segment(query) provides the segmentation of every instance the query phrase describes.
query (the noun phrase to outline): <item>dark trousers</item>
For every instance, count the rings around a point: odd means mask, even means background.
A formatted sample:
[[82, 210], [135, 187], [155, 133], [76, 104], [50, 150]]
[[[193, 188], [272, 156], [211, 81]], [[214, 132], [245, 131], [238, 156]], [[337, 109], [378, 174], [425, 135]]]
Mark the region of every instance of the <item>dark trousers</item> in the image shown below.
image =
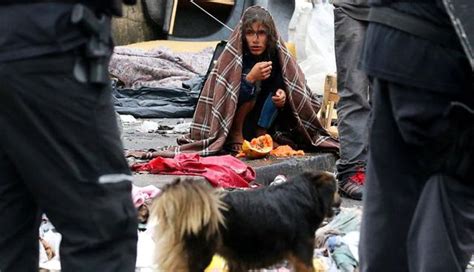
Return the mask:
[[110, 86], [102, 87], [78, 82], [73, 75], [74, 55], [65, 53], [5, 63], [0, 63], [0, 180], [0, 271], [38, 271], [39, 233], [40, 213], [44, 212], [62, 235], [60, 254], [62, 271], [135, 271], [137, 230], [136, 213], [131, 197], [131, 176], [124, 158], [111, 98]]
[[[444, 157], [432, 158], [424, 157], [424, 149], [450, 128], [450, 120], [443, 116], [451, 101], [461, 101], [472, 106], [474, 102], [474, 90], [453, 90], [443, 93], [396, 84], [375, 78], [373, 83], [372, 118], [369, 139], [369, 153], [367, 177], [364, 198], [364, 209], [359, 250], [361, 271], [408, 271], [421, 272], [464, 271], [474, 249], [474, 181], [453, 178], [441, 172], [435, 174], [423, 166], [430, 165], [429, 160], [437, 161], [449, 159]], [[474, 171], [474, 165], [470, 168]]]
[[340, 8], [334, 9], [335, 31], [335, 46], [337, 70], [337, 81], [338, 93], [340, 97], [337, 108], [338, 120], [338, 126], [340, 145], [340, 158], [337, 162], [338, 179], [341, 180], [353, 174], [360, 169], [365, 169], [367, 158], [368, 136], [368, 125], [370, 112], [369, 95], [369, 82], [365, 73], [358, 68], [359, 60], [364, 41], [364, 38], [368, 23], [363, 21], [356, 20], [349, 16]]

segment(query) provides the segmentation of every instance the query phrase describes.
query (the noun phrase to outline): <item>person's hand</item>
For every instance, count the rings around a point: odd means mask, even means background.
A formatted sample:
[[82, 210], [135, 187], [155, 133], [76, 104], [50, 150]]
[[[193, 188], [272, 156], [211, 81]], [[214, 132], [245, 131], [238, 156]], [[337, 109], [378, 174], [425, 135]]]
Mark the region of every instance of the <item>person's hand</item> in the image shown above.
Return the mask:
[[277, 108], [281, 108], [284, 107], [286, 100], [286, 94], [284, 90], [280, 89], [279, 88], [276, 92], [276, 93], [273, 97], [272, 95], [272, 100], [275, 105]]
[[254, 65], [249, 73], [247, 74], [246, 79], [253, 84], [257, 81], [264, 80], [270, 77], [271, 72], [272, 68], [272, 62], [270, 61], [266, 61], [262, 62], [259, 62]]

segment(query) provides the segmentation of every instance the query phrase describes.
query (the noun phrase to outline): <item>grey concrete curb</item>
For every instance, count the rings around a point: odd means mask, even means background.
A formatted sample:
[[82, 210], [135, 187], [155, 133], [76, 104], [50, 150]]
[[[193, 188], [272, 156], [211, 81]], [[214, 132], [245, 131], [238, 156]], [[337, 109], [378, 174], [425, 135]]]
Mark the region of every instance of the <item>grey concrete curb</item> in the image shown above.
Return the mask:
[[302, 157], [297, 157], [277, 159], [267, 160], [268, 162], [264, 160], [246, 162], [256, 170], [256, 182], [266, 185], [272, 182], [277, 175], [281, 175], [290, 176], [298, 174], [305, 171], [310, 171], [321, 170], [333, 172], [335, 168], [336, 157], [332, 154], [325, 153], [321, 154], [313, 154]]

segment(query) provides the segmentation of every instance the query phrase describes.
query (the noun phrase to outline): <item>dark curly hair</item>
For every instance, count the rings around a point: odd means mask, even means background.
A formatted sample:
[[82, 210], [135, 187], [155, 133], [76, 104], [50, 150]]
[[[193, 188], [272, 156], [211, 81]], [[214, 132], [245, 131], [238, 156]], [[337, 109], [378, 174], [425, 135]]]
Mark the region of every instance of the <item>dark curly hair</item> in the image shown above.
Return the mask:
[[248, 53], [248, 47], [245, 34], [248, 29], [252, 29], [252, 25], [255, 23], [259, 23], [265, 27], [267, 31], [267, 41], [266, 54], [264, 51], [264, 54], [268, 55], [271, 60], [276, 53], [277, 32], [275, 24], [269, 12], [265, 9], [259, 6], [254, 6], [247, 9], [242, 18], [242, 24], [241, 35], [244, 48]]

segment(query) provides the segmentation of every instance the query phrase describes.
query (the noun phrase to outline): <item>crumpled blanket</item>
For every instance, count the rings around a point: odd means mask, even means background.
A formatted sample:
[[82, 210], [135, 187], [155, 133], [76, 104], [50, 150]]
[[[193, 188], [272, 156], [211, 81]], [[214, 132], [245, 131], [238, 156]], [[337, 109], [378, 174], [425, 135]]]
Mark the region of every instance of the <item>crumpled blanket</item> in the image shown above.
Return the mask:
[[249, 183], [255, 179], [255, 171], [243, 162], [230, 155], [219, 156], [201, 157], [197, 154], [184, 154], [177, 154], [174, 158], [168, 158], [158, 157], [146, 163], [132, 165], [132, 170], [137, 171], [147, 171], [154, 174], [188, 175], [205, 177], [214, 187], [235, 188], [242, 188], [249, 187]]
[[109, 72], [112, 76], [117, 78], [123, 83], [125, 88], [139, 89], [141, 87], [149, 87], [154, 88], [158, 87], [169, 88], [182, 88], [184, 82], [199, 75], [204, 75], [208, 69], [214, 49], [210, 47], [203, 50], [197, 53], [185, 52], [187, 53], [175, 53], [165, 47], [161, 47], [147, 51], [141, 49], [118, 46], [114, 50], [109, 66]]
[[[179, 153], [186, 153], [196, 152], [203, 156], [215, 155], [221, 152], [231, 127], [237, 108], [241, 79], [243, 54], [242, 43], [242, 21], [235, 28], [205, 83], [194, 114], [193, 121], [189, 134], [177, 140], [180, 145], [159, 152], [161, 156], [171, 157]], [[320, 107], [320, 103], [308, 87], [303, 72], [289, 52], [282, 39], [277, 32], [277, 50], [288, 103], [291, 110], [289, 117], [296, 128], [294, 133], [300, 135], [306, 145], [322, 150], [338, 151], [339, 146], [337, 140], [331, 138], [329, 134], [322, 126], [317, 116]], [[248, 10], [256, 7], [247, 8]]]

